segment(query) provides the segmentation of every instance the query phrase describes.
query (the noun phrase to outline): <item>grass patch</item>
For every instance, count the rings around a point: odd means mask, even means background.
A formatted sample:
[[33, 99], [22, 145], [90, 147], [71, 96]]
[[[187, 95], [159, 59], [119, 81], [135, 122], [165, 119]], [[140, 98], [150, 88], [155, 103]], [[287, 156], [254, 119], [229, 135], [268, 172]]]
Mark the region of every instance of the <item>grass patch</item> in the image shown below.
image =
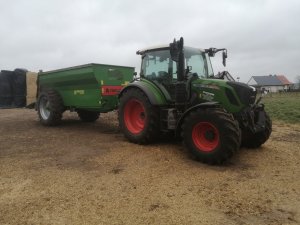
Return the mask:
[[265, 104], [265, 108], [268, 113], [271, 117], [272, 119], [279, 120], [291, 123], [300, 123], [300, 93], [269, 93], [263, 98], [262, 102]]

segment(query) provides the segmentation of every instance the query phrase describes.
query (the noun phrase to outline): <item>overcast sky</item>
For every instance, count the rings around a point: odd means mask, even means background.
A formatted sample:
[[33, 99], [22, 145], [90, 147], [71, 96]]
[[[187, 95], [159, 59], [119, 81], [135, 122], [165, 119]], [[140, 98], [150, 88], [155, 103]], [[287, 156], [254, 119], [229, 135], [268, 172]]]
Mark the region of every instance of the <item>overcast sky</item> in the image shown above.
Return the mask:
[[185, 45], [202, 48], [215, 47], [219, 48], [226, 47], [228, 51], [227, 68], [222, 68], [221, 57], [217, 57], [213, 60], [215, 73], [226, 69], [235, 77], [240, 77], [242, 81], [247, 82], [252, 75], [284, 74], [294, 83], [296, 75], [300, 75], [300, 0], [187, 0], [183, 1], [169, 0], [47, 0], [0, 0], [0, 69], [26, 68], [32, 71], [55, 69], [89, 63], [100, 63], [133, 66], [139, 71], [140, 57], [135, 54], [136, 50], [159, 44], [167, 44], [175, 38], [184, 37]]

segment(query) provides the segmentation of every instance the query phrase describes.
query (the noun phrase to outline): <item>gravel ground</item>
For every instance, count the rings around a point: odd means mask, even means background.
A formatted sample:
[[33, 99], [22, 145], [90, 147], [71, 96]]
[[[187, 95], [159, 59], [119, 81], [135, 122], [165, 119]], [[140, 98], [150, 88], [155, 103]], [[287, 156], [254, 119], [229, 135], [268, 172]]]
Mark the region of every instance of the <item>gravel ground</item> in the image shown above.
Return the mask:
[[96, 123], [90, 124], [80, 122], [75, 113], [65, 113], [62, 125], [58, 127], [44, 127], [38, 123], [36, 111], [25, 109], [1, 109], [0, 117], [0, 224], [127, 224], [131, 225], [138, 224], [240, 224], [300, 224], [300, 126], [274, 122], [271, 139], [261, 148], [252, 150], [243, 149], [224, 166], [210, 166], [192, 160], [180, 143], [169, 140], [146, 146], [137, 145], [127, 142], [119, 131], [115, 113], [103, 114]]

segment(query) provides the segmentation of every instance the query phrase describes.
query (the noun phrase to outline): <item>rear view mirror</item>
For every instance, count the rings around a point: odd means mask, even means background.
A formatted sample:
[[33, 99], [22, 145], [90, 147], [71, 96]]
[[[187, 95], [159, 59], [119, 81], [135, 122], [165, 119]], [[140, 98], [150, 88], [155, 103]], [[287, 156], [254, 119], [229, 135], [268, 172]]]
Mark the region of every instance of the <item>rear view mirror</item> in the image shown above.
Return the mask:
[[222, 63], [225, 67], [226, 66], [227, 50], [226, 48], [219, 49], [215, 48], [208, 48], [210, 49], [205, 49], [205, 51], [208, 55], [210, 57], [214, 57], [217, 52], [222, 51], [222, 60], [223, 58]]
[[226, 48], [224, 51], [223, 49], [222, 55], [224, 68], [226, 65], [227, 52]]

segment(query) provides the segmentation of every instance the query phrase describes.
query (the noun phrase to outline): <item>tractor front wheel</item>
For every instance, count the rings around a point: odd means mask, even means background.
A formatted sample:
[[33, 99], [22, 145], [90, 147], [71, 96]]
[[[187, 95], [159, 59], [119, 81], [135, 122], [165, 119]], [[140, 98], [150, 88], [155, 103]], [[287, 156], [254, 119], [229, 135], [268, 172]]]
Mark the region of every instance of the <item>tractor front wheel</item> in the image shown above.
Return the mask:
[[265, 129], [262, 131], [257, 133], [253, 133], [249, 131], [243, 131], [242, 134], [242, 146], [248, 148], [258, 148], [268, 140], [271, 134], [272, 130], [272, 122], [270, 118], [266, 112], [264, 112], [265, 114]]
[[198, 109], [191, 112], [184, 120], [182, 128], [182, 136], [184, 144], [196, 159], [205, 163], [212, 164], [221, 164], [229, 158], [239, 149], [240, 145], [240, 132], [238, 124], [234, 119], [232, 115], [219, 108], [208, 108], [206, 109]]
[[158, 137], [159, 133], [159, 112], [157, 108], [151, 104], [147, 96], [140, 90], [135, 88], [130, 88], [132, 89], [125, 90], [120, 99], [119, 111], [118, 112], [118, 117], [121, 130], [126, 138], [130, 141], [135, 143], [144, 144], [152, 142]]

